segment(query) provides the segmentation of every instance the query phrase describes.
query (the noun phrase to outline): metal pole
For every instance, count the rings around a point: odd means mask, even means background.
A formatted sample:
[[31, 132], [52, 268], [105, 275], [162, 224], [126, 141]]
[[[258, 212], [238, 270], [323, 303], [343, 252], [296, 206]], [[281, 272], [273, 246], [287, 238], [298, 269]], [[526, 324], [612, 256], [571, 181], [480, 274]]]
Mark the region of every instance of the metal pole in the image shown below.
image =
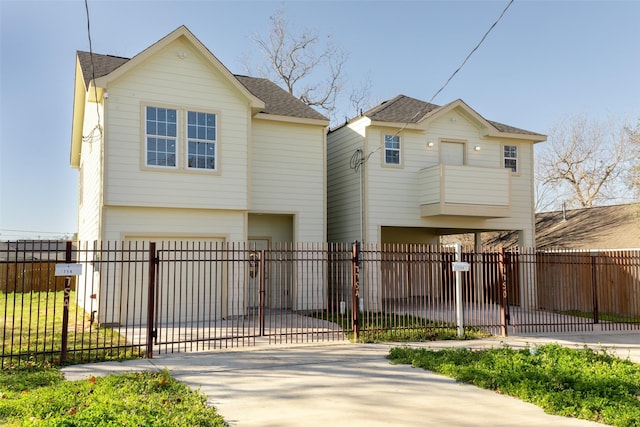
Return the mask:
[[592, 276], [591, 280], [592, 284], [593, 311], [593, 320], [594, 324], [598, 324], [599, 322], [598, 293], [597, 286], [597, 258], [600, 254], [597, 252], [591, 252], [591, 270]]
[[352, 248], [352, 329], [354, 333], [354, 341], [358, 341], [360, 330], [360, 306], [359, 308], [360, 292], [359, 288], [360, 282], [359, 260], [360, 258], [360, 244], [358, 241], [354, 241]]
[[258, 303], [259, 331], [260, 336], [265, 336], [265, 270], [266, 272], [265, 263], [265, 250], [259, 250], [259, 257], [257, 262], [259, 263], [259, 294]]
[[499, 254], [499, 267], [500, 289], [499, 288], [500, 296], [500, 310], [501, 320], [502, 336], [508, 336], [508, 316], [507, 312], [508, 308], [508, 295], [507, 272], [505, 263], [506, 257], [505, 249], [501, 247]]
[[[62, 363], [67, 360], [68, 334], [69, 311], [70, 295], [71, 285], [70, 287], [71, 277], [67, 276], [65, 279], [63, 302], [63, 316], [62, 320], [61, 343], [60, 362]], [[65, 259], [65, 263], [69, 264], [72, 260], [72, 241], [66, 242]]]
[[156, 242], [150, 242], [149, 247], [148, 260], [149, 258], [148, 281], [148, 293], [147, 324], [147, 333], [146, 354], [146, 358], [153, 358], [153, 341], [156, 336], [156, 331], [154, 328], [155, 294], [155, 287], [156, 267], [158, 264], [158, 258], [156, 254]]
[[[464, 337], [463, 311], [463, 305], [462, 282], [462, 271], [455, 271], [456, 305], [456, 317], [457, 325], [458, 337]], [[455, 243], [455, 254], [456, 262], [461, 262], [462, 258], [461, 253], [461, 247], [460, 243]]]

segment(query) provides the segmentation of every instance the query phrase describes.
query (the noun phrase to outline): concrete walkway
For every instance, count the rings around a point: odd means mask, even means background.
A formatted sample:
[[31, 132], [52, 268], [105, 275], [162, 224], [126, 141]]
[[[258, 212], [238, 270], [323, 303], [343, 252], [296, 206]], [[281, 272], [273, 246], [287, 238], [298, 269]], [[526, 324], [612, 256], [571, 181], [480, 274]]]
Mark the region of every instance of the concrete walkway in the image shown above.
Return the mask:
[[[151, 359], [69, 366], [61, 369], [67, 379], [74, 380], [115, 373], [168, 368], [173, 377], [204, 393], [231, 426], [541, 426], [594, 426], [599, 424], [580, 420], [548, 415], [536, 406], [494, 392], [456, 383], [450, 379], [405, 365], [391, 365], [385, 357], [393, 344], [354, 344], [343, 343], [287, 346], [171, 355]], [[411, 346], [435, 348], [454, 347], [486, 348], [507, 345], [517, 348], [553, 342], [578, 348], [588, 345], [596, 349], [606, 348], [620, 357], [640, 362], [640, 332], [632, 333], [579, 334], [550, 337], [537, 336], [498, 338], [469, 341], [442, 341], [410, 344]]]

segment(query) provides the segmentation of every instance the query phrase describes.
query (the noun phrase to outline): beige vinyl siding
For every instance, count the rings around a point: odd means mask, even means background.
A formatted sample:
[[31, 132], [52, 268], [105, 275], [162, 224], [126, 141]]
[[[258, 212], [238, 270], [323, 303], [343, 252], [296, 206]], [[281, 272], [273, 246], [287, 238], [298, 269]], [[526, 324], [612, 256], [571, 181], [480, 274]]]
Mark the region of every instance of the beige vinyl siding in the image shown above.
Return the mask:
[[104, 240], [115, 240], [120, 241], [129, 235], [144, 236], [163, 236], [165, 240], [175, 240], [176, 236], [182, 238], [187, 237], [193, 240], [215, 237], [219, 237], [231, 242], [246, 241], [245, 230], [246, 213], [240, 211], [189, 209], [157, 208], [113, 207], [105, 207]]
[[361, 170], [357, 172], [350, 168], [350, 160], [357, 148], [363, 148], [365, 124], [361, 121], [341, 128], [329, 134], [327, 138], [327, 216], [328, 242], [347, 242], [362, 238], [361, 233], [361, 208], [360, 204]]
[[[109, 144], [106, 148], [106, 183], [105, 204], [128, 206], [152, 206], [230, 209], [247, 209], [247, 148], [249, 113], [247, 101], [199, 52], [183, 39], [179, 39], [109, 84], [107, 104]], [[179, 114], [178, 132], [179, 138], [177, 146], [178, 169], [145, 168], [145, 121], [144, 106], [157, 106], [177, 109]], [[197, 111], [217, 113], [217, 150], [218, 172], [186, 170], [185, 119], [186, 111]], [[177, 51], [187, 52], [186, 59], [178, 59]]]
[[[454, 110], [430, 123], [424, 132], [407, 130], [400, 133], [404, 159], [402, 168], [385, 168], [382, 164], [382, 149], [374, 153], [367, 164], [367, 237], [369, 243], [380, 242], [381, 226], [478, 229], [485, 230], [524, 230], [525, 244], [533, 244], [532, 219], [533, 215], [532, 164], [533, 145], [530, 141], [483, 137], [481, 128], [465, 115]], [[518, 146], [519, 173], [511, 175], [511, 216], [507, 218], [495, 218], [487, 219], [471, 216], [448, 216], [420, 217], [420, 198], [427, 194], [435, 195], [435, 189], [420, 190], [420, 170], [439, 164], [439, 144], [444, 141], [464, 142], [465, 146], [465, 165], [485, 168], [502, 168], [502, 148], [504, 144]], [[385, 135], [397, 130], [372, 126], [367, 129], [367, 141], [371, 151], [378, 147]], [[491, 179], [473, 183], [484, 191], [491, 187]], [[453, 200], [457, 202], [474, 203], [489, 203], [486, 199]], [[495, 202], [501, 198], [498, 194], [494, 194]], [[478, 152], [474, 149], [476, 144], [481, 148]], [[434, 142], [433, 147], [428, 146], [429, 141]]]
[[[101, 207], [102, 159], [103, 139], [99, 131], [94, 131], [98, 121], [98, 113], [95, 102], [87, 102], [84, 115], [83, 137], [94, 136], [90, 138], [83, 138], [81, 153], [78, 187], [78, 191], [83, 193], [79, 197], [78, 211], [79, 215], [78, 236], [79, 241], [89, 241], [100, 240], [100, 211]], [[101, 120], [104, 116], [101, 105], [99, 105]]]
[[250, 189], [250, 212], [294, 214], [296, 229], [294, 237], [297, 241], [314, 242], [325, 242], [325, 130], [323, 126], [295, 124], [265, 120], [253, 120], [250, 160], [251, 180]]

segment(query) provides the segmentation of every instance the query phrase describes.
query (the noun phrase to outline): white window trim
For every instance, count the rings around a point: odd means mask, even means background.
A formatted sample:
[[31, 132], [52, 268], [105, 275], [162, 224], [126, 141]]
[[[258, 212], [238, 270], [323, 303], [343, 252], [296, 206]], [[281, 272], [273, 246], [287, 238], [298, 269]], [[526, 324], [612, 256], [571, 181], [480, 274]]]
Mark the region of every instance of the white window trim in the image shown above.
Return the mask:
[[[502, 166], [503, 168], [511, 170], [511, 173], [515, 174], [519, 174], [520, 172], [520, 163], [519, 159], [520, 155], [520, 149], [518, 145], [514, 144], [504, 144], [502, 147], [502, 154], [501, 152], [502, 158]], [[507, 157], [505, 154], [505, 147], [515, 147], [516, 151], [516, 156], [514, 157]], [[515, 160], [516, 166], [515, 171], [511, 168], [509, 168], [505, 166], [505, 161], [507, 160]]]
[[[143, 135], [144, 164], [144, 168], [155, 169], [174, 170], [179, 168], [180, 162], [179, 150], [180, 132], [179, 128], [180, 120], [180, 110], [174, 107], [170, 107], [158, 105], [150, 104], [152, 103], [143, 105]], [[175, 165], [173, 166], [157, 165], [149, 164], [147, 143], [148, 145], [148, 138], [150, 135], [147, 131], [147, 107], [156, 108], [160, 108], [174, 110], [176, 111], [176, 134], [175, 138], [173, 137], [162, 136], [156, 135], [158, 138], [173, 139], [175, 143]]]
[[[142, 154], [140, 158], [140, 166], [142, 170], [162, 172], [177, 171], [184, 173], [206, 174], [221, 175], [220, 135], [220, 119], [221, 115], [219, 111], [196, 107], [169, 105], [159, 102], [145, 101], [140, 103], [140, 108], [141, 126], [140, 126]], [[176, 165], [172, 166], [152, 165], [148, 164], [147, 139], [147, 107], [172, 109], [176, 111], [176, 125], [177, 129], [175, 141], [176, 141]], [[215, 167], [215, 169], [188, 167], [188, 120], [187, 113], [190, 111], [216, 115]]]
[[[184, 111], [185, 119], [184, 129], [185, 135], [184, 141], [185, 163], [185, 168], [190, 171], [207, 172], [205, 171], [213, 172], [217, 172], [219, 168], [218, 149], [218, 114], [212, 112], [200, 111], [193, 109], [187, 109]], [[215, 139], [211, 140], [195, 138], [189, 138], [188, 127], [189, 129], [188, 116], [189, 112], [194, 113], [200, 113], [209, 114], [215, 116]], [[214, 144], [214, 168], [200, 168], [192, 166], [189, 166], [189, 141], [193, 141], [197, 143]]]
[[[383, 150], [382, 159], [382, 165], [386, 167], [398, 168], [403, 166], [403, 148], [402, 139], [400, 135], [390, 134], [383, 134], [382, 139], [382, 146]], [[398, 163], [391, 163], [387, 162], [387, 150], [392, 151], [398, 151]], [[398, 144], [398, 148], [387, 148], [386, 144], [387, 142], [387, 137], [397, 138]]]

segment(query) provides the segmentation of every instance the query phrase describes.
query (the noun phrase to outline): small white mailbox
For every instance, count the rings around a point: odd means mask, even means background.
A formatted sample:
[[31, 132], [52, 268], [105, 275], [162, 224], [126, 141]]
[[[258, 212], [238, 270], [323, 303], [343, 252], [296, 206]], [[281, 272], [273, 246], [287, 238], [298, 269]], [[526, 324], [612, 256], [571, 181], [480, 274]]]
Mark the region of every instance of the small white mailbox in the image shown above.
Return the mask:
[[460, 271], [461, 272], [466, 272], [470, 270], [470, 264], [467, 262], [452, 262], [452, 268], [454, 272]]

